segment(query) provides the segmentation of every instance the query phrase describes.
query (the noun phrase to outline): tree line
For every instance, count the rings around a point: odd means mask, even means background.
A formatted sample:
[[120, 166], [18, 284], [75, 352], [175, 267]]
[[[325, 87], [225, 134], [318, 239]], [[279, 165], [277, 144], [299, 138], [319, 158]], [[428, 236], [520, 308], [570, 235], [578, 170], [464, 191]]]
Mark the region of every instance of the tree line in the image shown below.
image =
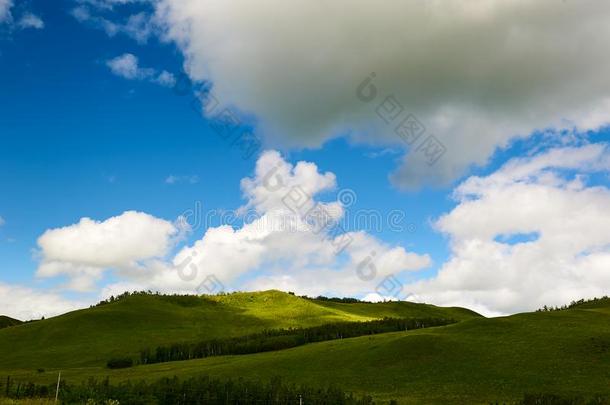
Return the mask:
[[[93, 379], [79, 385], [68, 384], [64, 381], [60, 384], [59, 397], [61, 404], [90, 404], [94, 405], [114, 403], [124, 405], [271, 405], [298, 405], [302, 399], [303, 405], [369, 405], [382, 404], [373, 401], [370, 396], [356, 396], [335, 387], [317, 388], [285, 384], [278, 377], [268, 382], [238, 379], [225, 381], [202, 376], [182, 380], [177, 377], [160, 379], [150, 383], [143, 381], [133, 382], [129, 381], [114, 385], [110, 384], [108, 379], [100, 381]], [[9, 379], [9, 385], [3, 388], [0, 382], [0, 394], [12, 399], [37, 398], [54, 398], [56, 386], [52, 384], [47, 386], [30, 383], [24, 384], [11, 384]]]
[[561, 306], [549, 306], [545, 305], [541, 308], [535, 312], [546, 312], [559, 311], [571, 309], [578, 307], [584, 304], [595, 303], [603, 301], [609, 301], [610, 297], [604, 296], [600, 298], [585, 299], [581, 299], [576, 301], [573, 301], [569, 304]]
[[595, 395], [588, 398], [580, 396], [571, 396], [552, 394], [525, 394], [522, 400], [517, 405], [606, 405], [610, 404], [609, 397], [602, 395]]
[[[194, 300], [205, 296], [181, 294], [164, 294], [157, 291], [154, 292], [150, 290], [143, 290], [141, 291], [126, 291], [115, 296], [113, 295], [105, 299], [100, 301], [96, 304], [90, 306], [90, 308], [97, 307], [117, 302], [132, 296], [154, 296], [166, 298], [174, 298], [177, 302], [182, 302], [191, 298]], [[327, 297], [323, 296], [311, 297], [303, 295], [298, 297], [301, 298], [313, 301], [327, 301], [341, 303], [356, 303], [371, 304], [371, 302], [360, 300], [356, 298], [348, 297], [338, 298], [340, 297]], [[228, 295], [237, 294], [241, 293], [237, 291], [235, 292], [221, 292], [216, 295]], [[288, 294], [296, 296], [294, 292], [289, 291]]]
[[300, 298], [309, 299], [307, 300], [316, 301], [324, 301], [342, 303], [355, 303], [372, 304], [371, 302], [367, 301], [362, 301], [356, 298], [348, 297], [341, 297], [343, 298], [336, 297], [332, 297], [318, 296], [314, 298], [304, 295], [306, 296], [300, 296]]
[[259, 333], [238, 337], [206, 340], [194, 343], [179, 343], [141, 350], [139, 364], [145, 364], [196, 359], [214, 356], [248, 354], [286, 349], [311, 343], [339, 339], [384, 333], [410, 330], [451, 324], [457, 322], [452, 319], [428, 318], [414, 319], [384, 318], [384, 319], [362, 322], [338, 322], [307, 328], [295, 328], [268, 330]]
[[[318, 388], [285, 384], [278, 378], [268, 381], [242, 380], [221, 380], [203, 376], [186, 379], [172, 378], [162, 378], [152, 382], [139, 381], [135, 382], [128, 381], [115, 385], [111, 385], [108, 378], [101, 380], [90, 379], [86, 382], [76, 385], [62, 381], [59, 387], [59, 400], [62, 405], [80, 404], [95, 405], [225, 405], [297, 405], [301, 403], [307, 405], [397, 405], [397, 401], [379, 402], [366, 395], [358, 396], [335, 387]], [[609, 398], [605, 395], [593, 395], [588, 397], [551, 394], [525, 394], [521, 400], [511, 403], [521, 405], [609, 405]], [[50, 399], [55, 397], [56, 384], [44, 385], [29, 383], [14, 382], [9, 378], [0, 381], [0, 396], [18, 400], [31, 398]], [[506, 403], [506, 401], [489, 403], [497, 405]]]

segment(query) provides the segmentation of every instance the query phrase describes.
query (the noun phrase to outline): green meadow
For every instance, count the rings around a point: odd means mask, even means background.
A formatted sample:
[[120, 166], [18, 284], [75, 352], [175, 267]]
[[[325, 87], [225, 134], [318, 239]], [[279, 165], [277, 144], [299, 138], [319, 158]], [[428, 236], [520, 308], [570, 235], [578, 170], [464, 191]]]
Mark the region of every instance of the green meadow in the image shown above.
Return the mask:
[[[333, 385], [354, 393], [367, 393], [381, 401], [398, 400], [398, 404], [469, 404], [516, 401], [528, 393], [545, 393], [570, 396], [610, 395], [610, 301], [603, 300], [560, 311], [527, 313], [497, 318], [485, 318], [469, 310], [400, 302], [369, 304], [310, 300], [276, 291], [205, 297], [132, 296], [115, 302], [49, 319], [7, 328], [0, 330], [0, 377], [9, 375], [18, 380], [52, 384], [60, 370], [67, 381], [75, 383], [94, 377], [115, 382], [176, 376], [185, 377], [204, 375], [221, 378], [264, 380], [280, 377], [286, 382], [323, 387]], [[431, 317], [456, 319], [458, 323], [446, 326], [320, 342], [289, 349], [255, 354], [212, 357], [194, 360], [134, 366], [126, 369], [110, 370], [105, 367], [106, 361], [113, 356], [137, 356], [138, 350], [156, 345], [244, 335], [267, 329], [316, 326], [339, 321], [366, 321], [385, 317], [416, 318]]]

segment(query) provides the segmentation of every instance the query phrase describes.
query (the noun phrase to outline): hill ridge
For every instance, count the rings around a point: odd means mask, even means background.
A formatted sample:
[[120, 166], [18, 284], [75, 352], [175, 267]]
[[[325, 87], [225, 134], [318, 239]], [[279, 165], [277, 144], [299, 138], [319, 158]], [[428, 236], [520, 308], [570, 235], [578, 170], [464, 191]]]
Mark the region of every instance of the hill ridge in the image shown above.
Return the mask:
[[19, 325], [23, 323], [23, 322], [17, 319], [12, 318], [8, 316], [0, 315], [0, 329]]
[[260, 292], [243, 292], [211, 296], [178, 295], [134, 294], [48, 319], [0, 330], [0, 369], [23, 368], [87, 367], [104, 365], [109, 358], [125, 356], [137, 357], [142, 348], [248, 335], [270, 329], [317, 326], [337, 322], [353, 322], [389, 318], [445, 318], [459, 321], [481, 316], [468, 310], [460, 308], [445, 308], [405, 302], [367, 303], [357, 303], [347, 304], [306, 299], [276, 290]]

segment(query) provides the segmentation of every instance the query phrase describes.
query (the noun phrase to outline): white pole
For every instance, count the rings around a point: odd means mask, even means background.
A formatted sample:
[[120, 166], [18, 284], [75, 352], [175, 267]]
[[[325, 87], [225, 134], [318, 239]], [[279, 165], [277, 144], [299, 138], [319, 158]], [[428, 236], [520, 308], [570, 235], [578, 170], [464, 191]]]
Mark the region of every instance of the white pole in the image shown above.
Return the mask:
[[56, 389], [55, 404], [57, 403], [58, 399], [58, 395], [60, 383], [61, 377], [61, 372], [60, 370], [58, 377], [57, 385]]
[[303, 404], [302, 399], [302, 395], [299, 395], [299, 405], [302, 405]]

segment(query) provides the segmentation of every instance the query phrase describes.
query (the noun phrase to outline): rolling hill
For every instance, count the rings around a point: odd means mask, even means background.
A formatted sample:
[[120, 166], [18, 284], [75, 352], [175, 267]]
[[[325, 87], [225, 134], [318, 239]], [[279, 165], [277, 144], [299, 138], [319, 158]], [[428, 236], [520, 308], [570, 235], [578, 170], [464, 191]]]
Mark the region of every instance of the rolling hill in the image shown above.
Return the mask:
[[424, 317], [447, 318], [462, 320], [480, 316], [476, 313], [462, 308], [441, 308], [430, 305], [402, 302], [346, 304], [305, 299], [277, 291], [256, 292], [214, 296], [181, 296], [135, 295], [107, 304], [73, 312], [57, 317], [0, 330], [0, 370], [25, 369], [103, 366], [109, 358], [120, 356], [137, 356], [140, 349], [168, 344], [247, 335], [269, 329], [316, 326], [339, 321], [364, 321], [388, 317], [413, 318]]
[[1, 329], [22, 324], [22, 321], [5, 316], [0, 316], [0, 329]]
[[[241, 377], [256, 380], [269, 380], [280, 375], [286, 382], [316, 386], [332, 385], [357, 393], [367, 393], [382, 401], [397, 399], [399, 404], [483, 404], [498, 401], [510, 404], [527, 393], [545, 393], [589, 398], [597, 395], [610, 396], [610, 301], [606, 299], [578, 305], [559, 311], [528, 313], [488, 319], [459, 308], [446, 308], [407, 303], [355, 304], [307, 300], [275, 291], [202, 298], [203, 302], [151, 296], [138, 297], [40, 322], [0, 331], [0, 375], [9, 373], [19, 380], [52, 383], [61, 367], [63, 377], [72, 382], [83, 381], [90, 377], [109, 378], [114, 382], [143, 379], [152, 380], [166, 376], [190, 377], [203, 374], [224, 379]], [[93, 356], [88, 352], [110, 353], [102, 344], [108, 335], [103, 332], [88, 347], [79, 340], [95, 339], [95, 330], [83, 329], [79, 338], [72, 337], [74, 360], [65, 357], [70, 349], [56, 343], [47, 354], [41, 348], [34, 354], [23, 353], [36, 341], [31, 334], [42, 333], [46, 339], [70, 336], [64, 328], [75, 327], [78, 322], [106, 322], [107, 313], [133, 320], [148, 305], [147, 322], [122, 325], [118, 321], [111, 326], [125, 341], [113, 340], [125, 353], [138, 346], [147, 333], [156, 341], [198, 336], [239, 335], [264, 327], [278, 327], [312, 325], [339, 320], [366, 320], [387, 316], [450, 316], [462, 322], [446, 326], [321, 342], [279, 351], [246, 355], [213, 357], [196, 360], [155, 364], [119, 370], [108, 370], [99, 363], [104, 356]], [[17, 335], [30, 340], [13, 350], [5, 350], [7, 342], [17, 344]], [[43, 374], [33, 370], [44, 362], [51, 365]], [[182, 318], [169, 320], [163, 316], [179, 314]], [[167, 329], [152, 331], [161, 324], [167, 325]], [[205, 326], [196, 318], [206, 316]]]

